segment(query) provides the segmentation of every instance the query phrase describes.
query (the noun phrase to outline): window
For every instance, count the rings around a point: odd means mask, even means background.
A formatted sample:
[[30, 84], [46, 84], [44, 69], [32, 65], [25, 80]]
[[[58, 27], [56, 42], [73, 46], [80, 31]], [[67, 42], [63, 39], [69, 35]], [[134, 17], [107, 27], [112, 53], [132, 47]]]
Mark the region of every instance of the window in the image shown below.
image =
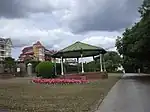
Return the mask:
[[0, 45], [0, 49], [4, 49], [4, 45]]
[[4, 56], [6, 54], [4, 53], [6, 52], [2, 51], [0, 52], [1, 56]]
[[44, 51], [43, 53], [44, 49], [40, 48], [39, 51], [39, 55], [44, 55]]

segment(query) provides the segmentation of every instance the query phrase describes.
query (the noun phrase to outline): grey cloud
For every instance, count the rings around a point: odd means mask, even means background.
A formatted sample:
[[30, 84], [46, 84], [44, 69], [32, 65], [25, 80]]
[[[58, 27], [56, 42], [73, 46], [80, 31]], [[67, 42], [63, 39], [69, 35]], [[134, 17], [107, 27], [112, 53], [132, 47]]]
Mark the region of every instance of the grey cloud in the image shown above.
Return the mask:
[[32, 44], [32, 42], [35, 42], [32, 40], [27, 40], [29, 39], [25, 40], [20, 38], [11, 38], [11, 40], [13, 44], [13, 48], [20, 48], [26, 46], [28, 46]]
[[[19, 18], [31, 16], [34, 13], [46, 13], [51, 14], [51, 12], [56, 12], [55, 16], [59, 16], [57, 17], [62, 20], [61, 21], [60, 23], [56, 18], [56, 23], [62, 24], [64, 28], [66, 26], [70, 28], [72, 32], [77, 33], [85, 32], [90, 31], [97, 31], [101, 30], [114, 31], [118, 31], [125, 28], [130, 26], [139, 16], [138, 11], [137, 11], [143, 0], [91, 0], [74, 0], [70, 2], [66, 0], [62, 1], [63, 0], [58, 0], [57, 2], [50, 0], [0, 0], [0, 17], [9, 18]], [[69, 5], [64, 5], [67, 4]]]
[[[100, 46], [106, 48], [114, 46], [115, 40], [116, 35], [119, 35], [118, 32], [113, 32], [127, 27], [131, 25], [135, 20], [135, 19], [139, 17], [137, 10], [138, 6], [142, 3], [142, 0], [72, 0], [72, 2], [68, 3], [67, 0], [61, 1], [63, 0], [57, 1], [59, 5], [51, 4], [55, 1], [43, 0], [0, 0], [0, 18], [5, 17], [2, 19], [0, 19], [0, 34], [7, 37], [11, 37], [14, 47], [14, 49], [20, 49], [21, 47], [28, 46], [35, 42], [39, 40], [49, 49], [57, 48], [55, 49], [61, 49], [76, 41], [81, 41]], [[70, 29], [74, 32], [80, 34], [73, 34], [69, 31]], [[21, 52], [13, 50], [15, 51], [13, 52], [18, 54]], [[54, 11], [57, 6], [59, 11]], [[13, 18], [21, 18], [23, 19], [16, 19], [10, 20]], [[23, 17], [27, 17], [30, 16], [29, 18], [22, 18]], [[62, 27], [58, 26], [62, 23]], [[81, 32], [86, 32], [82, 35]], [[52, 11], [56, 13], [51, 14]], [[49, 33], [45, 31], [50, 30]], [[46, 15], [43, 13], [46, 12]], [[66, 3], [62, 2], [66, 1]], [[24, 29], [28, 29], [27, 31]], [[90, 38], [88, 39], [85, 38]]]
[[115, 42], [116, 38], [107, 37], [99, 36], [95, 36], [97, 37], [94, 36], [92, 37], [90, 37], [83, 40], [83, 42], [88, 43], [92, 45], [95, 45], [103, 48], [106, 49], [114, 48], [115, 46]]
[[22, 2], [18, 2], [21, 0], [0, 0], [0, 17], [12, 18], [15, 17], [21, 17], [26, 15], [26, 13], [25, 13], [23, 8], [22, 7]]
[[[43, 30], [43, 31], [38, 33], [38, 31], [39, 30], [35, 31], [32, 31], [32, 30], [29, 32], [25, 33], [22, 35], [18, 36], [12, 33], [15, 33], [13, 32], [10, 33], [14, 36], [11, 36], [12, 41], [13, 45], [14, 48], [18, 48], [31, 45], [33, 43], [37, 41], [41, 41], [41, 42], [46, 48], [51, 49], [56, 48], [57, 45], [57, 49], [61, 49], [62, 47], [66, 47], [65, 46], [78, 40], [82, 40], [83, 38], [83, 36], [79, 35], [73, 35], [72, 33], [63, 31], [63, 30], [58, 29], [56, 30], [48, 30], [50, 31]], [[24, 32], [24, 30], [20, 30], [22, 31], [18, 31], [20, 32]], [[30, 33], [30, 37], [29, 35], [28, 33]], [[37, 33], [33, 33], [36, 32], [37, 32]]]
[[29, 16], [31, 13], [44, 12], [51, 12], [53, 8], [52, 8], [51, 4], [49, 4], [44, 0], [43, 1], [41, 0], [36, 1], [38, 0], [0, 0], [0, 17], [9, 18], [20, 18]]
[[[24, 40], [17, 38], [19, 39], [14, 39], [12, 38], [13, 47], [14, 49], [18, 48], [22, 48], [26, 46], [30, 46], [31, 45], [37, 41], [38, 41], [38, 39], [30, 40]], [[42, 43], [45, 47], [49, 49], [53, 48], [54, 44], [55, 43], [48, 43], [42, 42]]]
[[138, 7], [141, 5], [142, 1], [142, 0], [102, 0], [84, 0], [84, 2], [80, 0], [78, 5], [79, 5], [77, 10], [73, 12], [72, 17], [71, 15], [69, 19], [68, 17], [69, 22], [69, 26], [72, 30], [75, 33], [79, 33], [83, 32], [101, 30], [114, 31], [122, 29], [130, 26], [134, 23], [137, 18], [139, 18]]

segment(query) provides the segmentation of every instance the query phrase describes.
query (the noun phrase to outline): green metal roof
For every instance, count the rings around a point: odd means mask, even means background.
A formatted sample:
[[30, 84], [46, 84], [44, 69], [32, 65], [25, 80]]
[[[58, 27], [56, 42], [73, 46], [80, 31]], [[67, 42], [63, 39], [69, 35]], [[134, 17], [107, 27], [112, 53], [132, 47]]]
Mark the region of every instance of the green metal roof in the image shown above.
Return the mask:
[[83, 57], [86, 57], [98, 55], [100, 52], [104, 54], [105, 53], [107, 52], [103, 49], [103, 48], [95, 46], [80, 42], [77, 42], [61, 50], [55, 54], [54, 53], [53, 57], [60, 58], [62, 56], [65, 58], [77, 58], [81, 57], [81, 52], [83, 55]]

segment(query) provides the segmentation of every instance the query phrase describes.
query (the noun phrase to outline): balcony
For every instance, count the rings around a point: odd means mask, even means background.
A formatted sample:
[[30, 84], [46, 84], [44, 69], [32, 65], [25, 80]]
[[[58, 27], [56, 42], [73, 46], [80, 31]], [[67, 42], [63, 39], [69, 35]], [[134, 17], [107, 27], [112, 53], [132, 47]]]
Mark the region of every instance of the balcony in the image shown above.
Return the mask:
[[0, 58], [5, 58], [7, 56], [1, 55], [0, 54]]
[[6, 51], [6, 49], [2, 47], [0, 47], [0, 51]]
[[4, 51], [0, 51], [0, 57], [5, 57], [5, 52]]

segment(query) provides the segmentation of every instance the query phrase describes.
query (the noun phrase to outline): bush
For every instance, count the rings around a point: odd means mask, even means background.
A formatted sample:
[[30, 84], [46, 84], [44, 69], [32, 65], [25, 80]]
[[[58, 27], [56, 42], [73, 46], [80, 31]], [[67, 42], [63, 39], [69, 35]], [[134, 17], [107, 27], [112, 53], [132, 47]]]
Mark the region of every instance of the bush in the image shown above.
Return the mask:
[[44, 62], [40, 62], [36, 67], [36, 72], [38, 77], [47, 78], [54, 78], [55, 76], [54, 71], [54, 67], [53, 63], [49, 62], [50, 61], [46, 61]]

